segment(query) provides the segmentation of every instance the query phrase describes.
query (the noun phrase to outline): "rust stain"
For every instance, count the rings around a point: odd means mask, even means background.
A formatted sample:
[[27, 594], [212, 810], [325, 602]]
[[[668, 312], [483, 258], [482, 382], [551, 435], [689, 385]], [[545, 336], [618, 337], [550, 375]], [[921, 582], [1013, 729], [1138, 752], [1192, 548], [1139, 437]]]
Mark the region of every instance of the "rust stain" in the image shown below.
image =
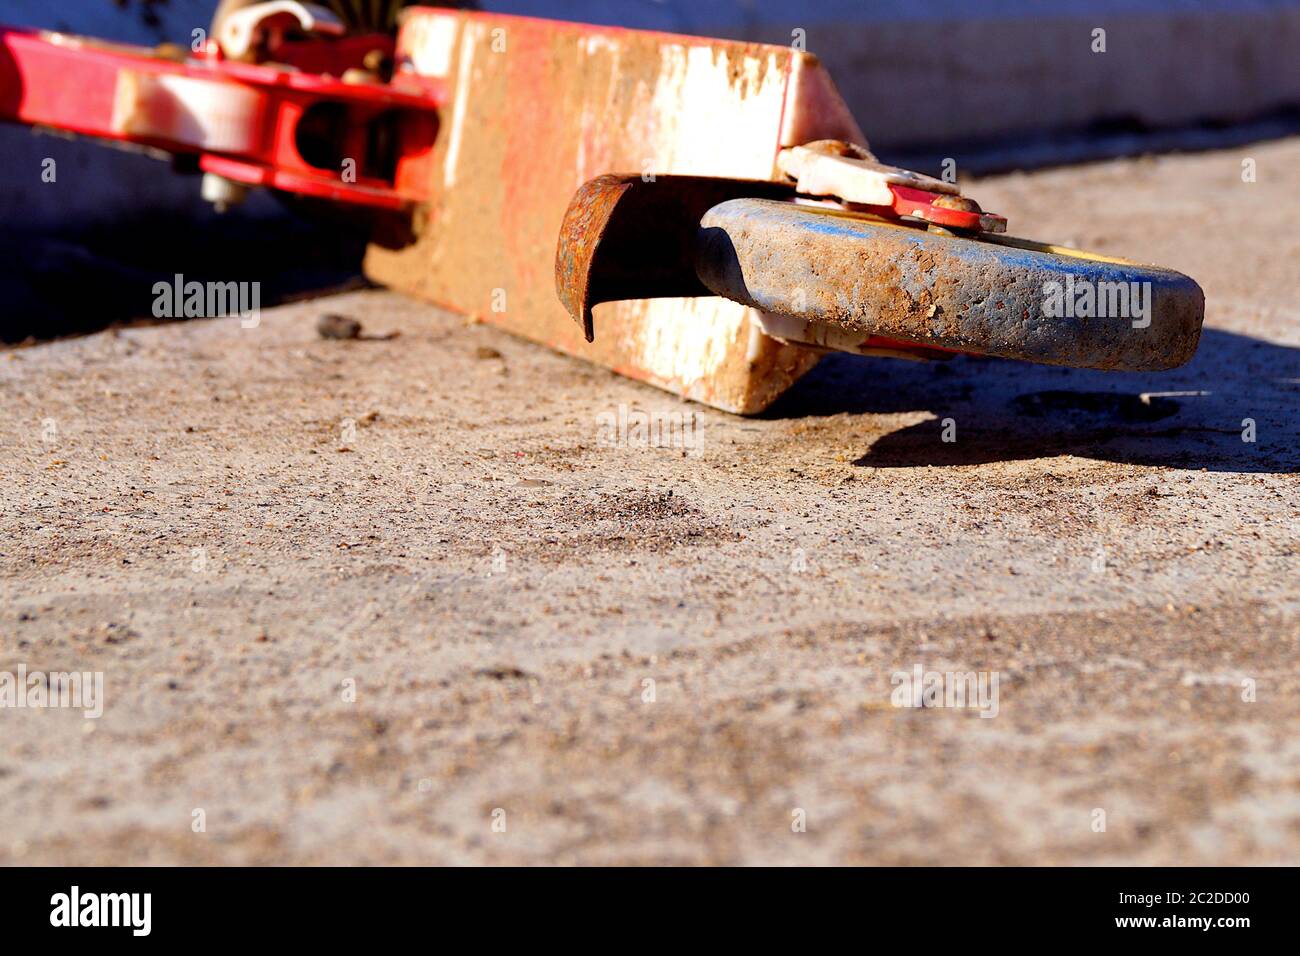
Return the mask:
[[710, 295], [709, 290], [700, 283], [695, 270], [696, 242], [701, 218], [713, 205], [739, 197], [793, 198], [791, 186], [773, 182], [682, 176], [661, 176], [649, 181], [638, 175], [605, 175], [584, 183], [571, 200], [560, 229], [555, 262], [557, 294], [568, 312], [582, 327], [587, 341], [594, 341], [593, 306], [599, 303], [618, 300]]

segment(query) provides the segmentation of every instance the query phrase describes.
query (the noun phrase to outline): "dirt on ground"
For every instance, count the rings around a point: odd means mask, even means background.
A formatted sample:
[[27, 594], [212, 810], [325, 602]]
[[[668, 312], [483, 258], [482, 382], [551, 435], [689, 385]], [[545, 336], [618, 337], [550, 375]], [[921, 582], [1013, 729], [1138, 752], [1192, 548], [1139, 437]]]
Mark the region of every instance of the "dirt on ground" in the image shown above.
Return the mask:
[[[102, 717], [71, 708], [0, 708], [0, 863], [85, 864], [671, 863], [1242, 864], [1300, 862], [1300, 497], [1298, 482], [1300, 139], [1211, 153], [1120, 161], [966, 184], [986, 208], [1009, 215], [1014, 233], [1167, 265], [1196, 277], [1207, 293], [1206, 333], [1191, 365], [1160, 375], [1100, 373], [967, 358], [936, 364], [831, 356], [763, 417], [749, 420], [706, 409], [385, 291], [361, 291], [266, 311], [255, 329], [236, 318], [122, 329], [0, 353], [0, 672], [102, 672]], [[898, 706], [917, 671], [987, 692], [980, 706]], [[649, 447], [617, 426], [645, 411], [690, 447]], [[315, 327], [324, 312], [361, 320], [362, 338], [322, 339]]]

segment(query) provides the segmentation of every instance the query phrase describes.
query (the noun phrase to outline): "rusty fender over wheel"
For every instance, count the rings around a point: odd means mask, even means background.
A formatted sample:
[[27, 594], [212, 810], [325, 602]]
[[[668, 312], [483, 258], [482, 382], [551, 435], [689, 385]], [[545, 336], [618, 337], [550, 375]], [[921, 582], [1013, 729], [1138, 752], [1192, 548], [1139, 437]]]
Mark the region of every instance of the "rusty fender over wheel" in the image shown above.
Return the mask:
[[1202, 325], [1204, 297], [1199, 285], [1179, 272], [1007, 237], [968, 238], [886, 223], [850, 212], [778, 201], [744, 198], [720, 203], [703, 215], [696, 245], [696, 275], [714, 293], [760, 309], [832, 326], [854, 335], [877, 336], [933, 347], [1058, 365], [1119, 370], [1158, 370], [1180, 366], [1194, 355]]

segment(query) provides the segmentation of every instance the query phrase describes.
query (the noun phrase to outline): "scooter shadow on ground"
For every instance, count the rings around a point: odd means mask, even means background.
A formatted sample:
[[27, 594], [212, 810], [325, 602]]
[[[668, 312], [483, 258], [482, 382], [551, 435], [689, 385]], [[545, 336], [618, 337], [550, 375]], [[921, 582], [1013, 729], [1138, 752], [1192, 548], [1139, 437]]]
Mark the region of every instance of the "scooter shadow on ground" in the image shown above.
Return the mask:
[[1215, 472], [1290, 474], [1300, 470], [1300, 349], [1206, 327], [1195, 358], [1180, 369], [1151, 373], [1107, 372], [960, 356], [946, 362], [920, 363], [831, 353], [762, 416], [780, 419], [852, 414], [931, 413], [931, 418], [876, 438], [853, 464], [879, 468], [973, 465], [1071, 455], [1097, 460]]

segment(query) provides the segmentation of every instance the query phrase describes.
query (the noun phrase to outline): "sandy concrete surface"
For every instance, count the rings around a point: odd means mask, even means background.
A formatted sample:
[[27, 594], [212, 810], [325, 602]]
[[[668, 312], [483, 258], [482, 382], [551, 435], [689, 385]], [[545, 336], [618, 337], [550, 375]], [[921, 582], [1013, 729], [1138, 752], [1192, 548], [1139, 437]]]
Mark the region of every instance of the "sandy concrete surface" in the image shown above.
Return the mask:
[[[0, 671], [91, 671], [105, 675], [102, 718], [67, 709], [0, 709], [0, 863], [1300, 863], [1300, 521], [1296, 264], [1300, 259], [1300, 140], [1192, 156], [1145, 159], [982, 181], [967, 191], [1012, 219], [1013, 232], [1162, 263], [1194, 275], [1207, 291], [1207, 330], [1193, 364], [1163, 375], [1105, 374], [968, 359], [933, 365], [832, 357], [765, 416], [751, 421], [711, 411], [380, 290], [272, 309], [250, 330], [231, 319], [125, 329], [0, 353]], [[999, 678], [995, 717], [968, 708], [893, 706], [894, 674], [916, 668]], [[692, 449], [603, 444], [622, 407], [696, 422]], [[314, 330], [323, 310], [350, 314], [390, 340], [324, 341]], [[1241, 183], [1242, 158], [1256, 160], [1259, 182]]]

